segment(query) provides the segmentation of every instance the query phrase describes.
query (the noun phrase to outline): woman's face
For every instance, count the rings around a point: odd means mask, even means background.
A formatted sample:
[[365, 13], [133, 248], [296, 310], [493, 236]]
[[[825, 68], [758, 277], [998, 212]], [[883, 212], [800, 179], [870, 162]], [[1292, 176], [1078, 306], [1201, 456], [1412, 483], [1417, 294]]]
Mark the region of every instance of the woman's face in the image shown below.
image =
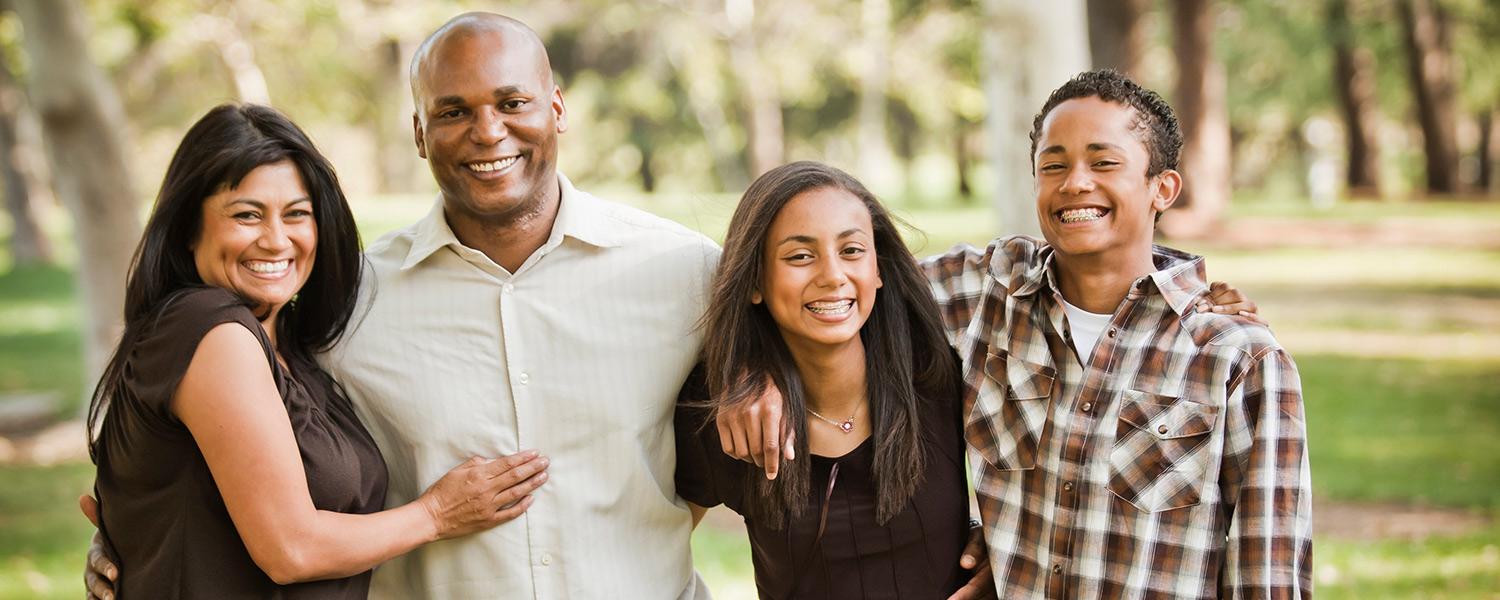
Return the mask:
[[861, 200], [847, 191], [832, 186], [803, 191], [784, 206], [774, 220], [767, 235], [762, 284], [752, 297], [754, 303], [766, 305], [788, 345], [794, 349], [839, 346], [857, 338], [859, 331], [871, 313], [881, 281], [879, 277], [871, 216]]
[[317, 235], [312, 203], [295, 164], [288, 159], [258, 167], [250, 171], [236, 189], [223, 189], [203, 201], [201, 228], [191, 247], [197, 271], [205, 283], [230, 290], [256, 303], [257, 314], [268, 308], [274, 313], [289, 301], [307, 281], [316, 257]]

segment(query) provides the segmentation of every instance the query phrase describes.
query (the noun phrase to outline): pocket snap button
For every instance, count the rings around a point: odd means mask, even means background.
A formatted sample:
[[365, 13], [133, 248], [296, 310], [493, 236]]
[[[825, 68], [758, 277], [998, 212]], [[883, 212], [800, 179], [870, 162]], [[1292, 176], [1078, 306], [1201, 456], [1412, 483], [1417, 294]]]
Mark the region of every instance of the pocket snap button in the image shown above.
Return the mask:
[[1157, 428], [1158, 433], [1161, 434], [1166, 434], [1169, 429], [1166, 425], [1162, 425]]

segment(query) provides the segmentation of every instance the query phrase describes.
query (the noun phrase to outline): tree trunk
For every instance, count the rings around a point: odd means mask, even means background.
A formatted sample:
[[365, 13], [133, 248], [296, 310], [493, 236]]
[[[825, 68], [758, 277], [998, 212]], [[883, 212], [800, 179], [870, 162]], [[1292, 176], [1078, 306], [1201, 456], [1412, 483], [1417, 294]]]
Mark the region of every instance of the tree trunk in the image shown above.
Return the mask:
[[723, 57], [717, 51], [717, 40], [702, 33], [713, 29], [715, 25], [696, 20], [683, 26], [676, 27], [663, 33], [670, 63], [682, 82], [691, 112], [704, 137], [704, 141], [713, 158], [714, 173], [720, 190], [742, 191], [748, 183], [743, 160], [740, 155], [740, 145], [735, 139], [724, 108], [729, 102], [725, 96]]
[[1478, 178], [1476, 184], [1481, 194], [1495, 194], [1500, 193], [1500, 185], [1497, 185], [1494, 176], [1497, 140], [1496, 123], [1494, 117], [1495, 110], [1490, 108], [1481, 112], [1476, 119], [1479, 130], [1478, 157], [1479, 167]]
[[401, 39], [385, 38], [377, 44], [378, 61], [373, 104], [374, 114], [371, 123], [377, 169], [377, 191], [381, 193], [408, 193], [419, 189], [420, 160], [415, 151], [412, 138], [411, 119], [414, 109], [412, 102], [405, 59], [410, 54]]
[[894, 168], [893, 154], [887, 132], [887, 94], [890, 66], [890, 25], [891, 13], [890, 0], [862, 0], [862, 41], [859, 96], [857, 114], [859, 153], [859, 174], [863, 182], [878, 193], [888, 193], [894, 189], [898, 178]]
[[84, 14], [76, 0], [14, 0], [23, 28], [24, 46], [31, 61], [30, 96], [41, 121], [57, 196], [72, 214], [79, 251], [78, 270], [79, 287], [87, 313], [84, 326], [85, 376], [90, 379], [99, 372], [119, 333], [126, 273], [141, 230], [137, 214], [139, 203], [125, 160], [127, 146], [122, 135], [127, 122], [118, 96], [87, 53], [88, 35]]
[[1035, 208], [1036, 191], [1027, 141], [1033, 118], [1051, 91], [1078, 73], [1088, 69], [1090, 59], [1087, 39], [1077, 33], [1087, 30], [1085, 0], [1057, 0], [1043, 4], [1026, 0], [984, 0], [984, 25], [981, 43], [982, 82], [989, 106], [986, 122], [986, 136], [997, 180], [995, 203], [999, 213], [1001, 234], [1016, 233], [1041, 236]]
[[1456, 87], [1450, 37], [1449, 17], [1440, 5], [1429, 0], [1403, 0], [1400, 4], [1404, 40], [1408, 53], [1410, 75], [1423, 135], [1428, 192], [1439, 194], [1454, 194], [1459, 189], [1458, 154], [1456, 138]]
[[970, 168], [971, 155], [968, 123], [960, 118], [955, 118], [956, 125], [953, 129], [955, 171], [958, 195], [966, 202], [972, 198], [973, 192], [972, 178]]
[[1149, 41], [1145, 25], [1145, 15], [1149, 5], [1148, 0], [1087, 0], [1089, 45], [1091, 50], [1093, 69], [1112, 68], [1138, 81], [1141, 74], [1141, 61]]
[[1354, 30], [1349, 19], [1346, 0], [1332, 0], [1328, 6], [1327, 18], [1335, 54], [1334, 81], [1338, 95], [1346, 139], [1347, 154], [1346, 179], [1348, 194], [1351, 198], [1379, 198], [1379, 147], [1377, 142], [1378, 118], [1375, 96], [1376, 85], [1373, 53], [1368, 48], [1355, 45]]
[[1184, 190], [1175, 207], [1162, 217], [1161, 230], [1170, 236], [1188, 238], [1205, 236], [1218, 222], [1229, 205], [1231, 190], [1230, 154], [1231, 144], [1226, 104], [1226, 77], [1214, 51], [1214, 19], [1217, 12], [1213, 0], [1173, 0], [1171, 9], [1174, 25], [1174, 50], [1178, 73], [1175, 107], [1184, 135], [1181, 169], [1184, 181]]
[[205, 14], [194, 17], [193, 26], [204, 32], [211, 32], [205, 40], [213, 43], [224, 66], [228, 70], [235, 88], [237, 97], [241, 102], [270, 105], [271, 101], [268, 85], [255, 57], [254, 47], [241, 31], [234, 18]]
[[22, 117], [27, 108], [23, 93], [10, 72], [7, 61], [0, 55], [0, 175], [3, 179], [7, 211], [12, 224], [10, 251], [12, 263], [17, 266], [49, 264], [54, 260], [49, 241], [42, 230], [33, 210], [35, 200], [31, 191], [39, 188], [25, 162], [25, 153], [19, 132]]
[[775, 79], [766, 75], [759, 59], [753, 24], [755, 12], [753, 0], [725, 0], [725, 9], [729, 24], [729, 50], [731, 67], [737, 78], [737, 88], [746, 111], [750, 170], [753, 178], [782, 164], [784, 160], [784, 134], [779, 89]]

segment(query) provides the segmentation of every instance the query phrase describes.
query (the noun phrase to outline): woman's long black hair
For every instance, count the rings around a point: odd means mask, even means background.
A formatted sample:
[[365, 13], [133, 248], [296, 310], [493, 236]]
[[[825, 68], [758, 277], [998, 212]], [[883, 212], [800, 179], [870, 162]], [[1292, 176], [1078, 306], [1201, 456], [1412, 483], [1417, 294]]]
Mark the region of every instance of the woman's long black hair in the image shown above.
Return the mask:
[[[959, 390], [957, 365], [926, 279], [903, 242], [894, 219], [864, 186], [842, 170], [821, 163], [802, 161], [772, 169], [753, 182], [743, 196], [730, 223], [704, 320], [708, 387], [718, 409], [758, 397], [765, 378], [744, 375], [762, 372], [770, 376], [785, 397], [784, 417], [795, 432], [797, 455], [807, 457], [806, 398], [796, 365], [767, 307], [750, 302], [753, 293], [763, 284], [766, 237], [776, 216], [789, 201], [802, 192], [822, 188], [842, 189], [860, 199], [871, 214], [877, 263], [883, 286], [860, 333], [866, 349], [866, 375], [875, 450], [877, 521], [882, 524], [901, 511], [920, 483], [926, 459], [922, 443], [923, 398], [946, 401]], [[786, 514], [798, 515], [807, 507], [811, 460], [799, 460], [788, 464], [772, 482], [753, 469], [745, 477], [746, 489], [752, 490], [751, 515], [770, 523], [785, 523]]]
[[136, 340], [155, 325], [154, 320], [183, 290], [206, 285], [198, 274], [190, 247], [202, 227], [203, 201], [222, 190], [236, 188], [249, 173], [260, 166], [288, 160], [296, 166], [311, 200], [317, 234], [316, 259], [307, 281], [291, 303], [281, 309], [275, 328], [278, 350], [297, 371], [315, 369], [314, 355], [332, 345], [342, 334], [353, 313], [361, 275], [361, 245], [355, 222], [332, 165], [315, 147], [309, 137], [286, 116], [272, 108], [250, 104], [223, 104], [212, 109], [190, 128], [174, 154], [129, 270], [124, 310], [124, 332], [93, 393], [88, 414], [91, 455], [94, 447], [92, 438], [109, 403], [123, 392], [125, 359]]

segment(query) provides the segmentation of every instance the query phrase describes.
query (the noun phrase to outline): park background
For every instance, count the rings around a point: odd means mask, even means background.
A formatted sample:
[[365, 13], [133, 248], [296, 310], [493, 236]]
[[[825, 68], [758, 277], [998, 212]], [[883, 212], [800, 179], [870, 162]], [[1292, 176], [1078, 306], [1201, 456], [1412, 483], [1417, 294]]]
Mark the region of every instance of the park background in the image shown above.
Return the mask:
[[[1316, 585], [1323, 598], [1500, 598], [1500, 187], [1495, 180], [1500, 82], [1500, 1], [1484, 0], [712, 0], [489, 2], [434, 0], [0, 0], [0, 169], [7, 209], [0, 217], [0, 598], [77, 598], [88, 527], [74, 503], [93, 480], [77, 416], [119, 312], [125, 267], [169, 156], [188, 125], [215, 103], [238, 100], [271, 103], [304, 125], [337, 166], [367, 242], [424, 214], [436, 190], [412, 147], [405, 64], [421, 37], [461, 10], [499, 10], [530, 22], [546, 41], [570, 111], [559, 164], [581, 187], [680, 221], [720, 240], [739, 193], [758, 172], [791, 159], [821, 159], [855, 172], [917, 229], [907, 236], [919, 256], [1029, 228], [1033, 220], [1026, 134], [1046, 92], [1089, 65], [1118, 68], [1168, 96], [1187, 132], [1185, 202], [1162, 222], [1164, 242], [1206, 255], [1211, 277], [1232, 282], [1255, 300], [1301, 368], [1314, 473]], [[735, 516], [719, 510], [694, 534], [695, 561], [721, 599], [753, 598], [747, 545]]]

